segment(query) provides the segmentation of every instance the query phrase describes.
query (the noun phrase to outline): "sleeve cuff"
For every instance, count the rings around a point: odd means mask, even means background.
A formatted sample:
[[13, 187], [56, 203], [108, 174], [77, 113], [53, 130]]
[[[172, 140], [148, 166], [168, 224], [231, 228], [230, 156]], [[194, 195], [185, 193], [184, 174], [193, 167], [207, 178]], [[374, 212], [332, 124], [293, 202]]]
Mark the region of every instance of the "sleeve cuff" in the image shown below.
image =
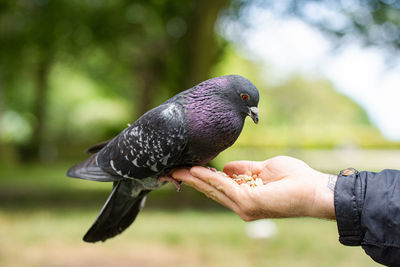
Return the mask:
[[339, 241], [344, 245], [353, 246], [357, 246], [361, 244], [362, 236], [360, 217], [361, 209], [360, 202], [357, 198], [357, 196], [361, 196], [361, 185], [359, 177], [359, 172], [354, 169], [347, 169], [341, 171], [338, 177], [335, 188], [334, 195], [335, 216], [336, 217], [339, 235]]

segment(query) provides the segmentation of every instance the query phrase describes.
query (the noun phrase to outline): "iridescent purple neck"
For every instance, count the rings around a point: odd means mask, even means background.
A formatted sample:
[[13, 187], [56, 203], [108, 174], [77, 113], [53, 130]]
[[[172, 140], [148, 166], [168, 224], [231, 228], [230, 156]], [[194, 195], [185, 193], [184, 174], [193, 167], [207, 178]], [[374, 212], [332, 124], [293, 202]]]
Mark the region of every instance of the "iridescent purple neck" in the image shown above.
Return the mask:
[[193, 88], [184, 96], [183, 100], [185, 108], [186, 122], [188, 126], [188, 130], [191, 141], [189, 143], [196, 145], [195, 151], [204, 151], [203, 158], [207, 156], [211, 158], [215, 156], [220, 152], [233, 144], [240, 134], [243, 127], [245, 116], [237, 110], [233, 104], [225, 97], [221, 91], [221, 87], [226, 80], [224, 79], [212, 79]]

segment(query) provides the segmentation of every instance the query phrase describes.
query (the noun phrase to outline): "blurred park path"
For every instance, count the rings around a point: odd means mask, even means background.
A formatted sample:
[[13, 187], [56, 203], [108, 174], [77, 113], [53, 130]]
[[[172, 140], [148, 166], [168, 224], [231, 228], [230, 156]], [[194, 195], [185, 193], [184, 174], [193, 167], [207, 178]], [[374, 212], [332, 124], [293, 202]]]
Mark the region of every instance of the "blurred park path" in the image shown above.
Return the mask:
[[353, 148], [343, 148], [345, 149], [325, 150], [301, 150], [292, 154], [295, 156], [301, 158], [316, 168], [322, 170], [334, 171], [340, 169], [351, 167], [358, 169], [360, 171], [364, 170], [373, 171], [379, 171], [383, 169], [400, 169], [400, 150], [388, 150], [380, 149], [369, 150]]
[[379, 171], [383, 169], [400, 169], [400, 150], [392, 149], [364, 149], [349, 147], [343, 147], [345, 148], [329, 149], [284, 149], [244, 148], [232, 148], [222, 153], [220, 157], [216, 159], [219, 167], [224, 162], [235, 160], [264, 160], [268, 158], [280, 155], [290, 156], [298, 158], [306, 162], [308, 165], [321, 171], [336, 173], [343, 169], [350, 167], [356, 168], [360, 171], [364, 170], [373, 171]]

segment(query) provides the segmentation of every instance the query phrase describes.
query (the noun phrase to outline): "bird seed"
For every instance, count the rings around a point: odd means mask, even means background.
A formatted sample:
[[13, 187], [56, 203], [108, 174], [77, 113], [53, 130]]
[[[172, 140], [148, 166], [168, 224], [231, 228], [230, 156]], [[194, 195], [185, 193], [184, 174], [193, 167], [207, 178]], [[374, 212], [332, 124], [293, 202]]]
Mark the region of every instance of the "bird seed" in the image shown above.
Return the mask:
[[233, 174], [232, 177], [228, 176], [227, 174], [223, 172], [218, 171], [216, 172], [226, 177], [228, 177], [230, 178], [238, 184], [240, 185], [243, 184], [247, 184], [251, 187], [254, 187], [263, 185], [263, 182], [261, 178], [257, 177], [257, 175], [249, 176], [250, 175], [241, 174], [239, 175]]

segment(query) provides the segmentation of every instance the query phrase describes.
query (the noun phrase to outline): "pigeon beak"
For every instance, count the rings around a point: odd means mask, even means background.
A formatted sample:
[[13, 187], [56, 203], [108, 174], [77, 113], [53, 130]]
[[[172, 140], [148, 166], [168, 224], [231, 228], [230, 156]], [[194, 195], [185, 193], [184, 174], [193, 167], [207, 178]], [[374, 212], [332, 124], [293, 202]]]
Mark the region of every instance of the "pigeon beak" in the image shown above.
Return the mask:
[[249, 107], [248, 115], [251, 117], [255, 124], [258, 124], [259, 120], [258, 115], [258, 107]]

